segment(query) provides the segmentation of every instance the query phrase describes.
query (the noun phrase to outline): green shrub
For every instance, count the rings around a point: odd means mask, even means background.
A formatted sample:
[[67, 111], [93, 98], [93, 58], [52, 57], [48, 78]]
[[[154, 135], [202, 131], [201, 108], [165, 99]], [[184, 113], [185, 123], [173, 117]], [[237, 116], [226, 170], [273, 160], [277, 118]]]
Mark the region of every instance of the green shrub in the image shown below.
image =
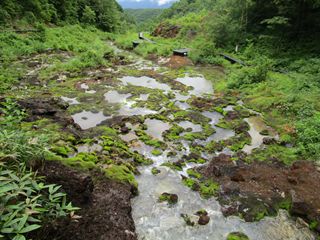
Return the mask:
[[21, 164], [11, 170], [9, 167], [2, 163], [0, 166], [0, 202], [1, 206], [0, 213], [0, 238], [5, 237], [16, 240], [22, 240], [26, 239], [24, 235], [41, 227], [41, 222], [56, 218], [63, 217], [78, 209], [66, 202], [66, 194], [59, 192], [60, 186], [54, 185], [46, 185], [40, 181], [36, 174], [27, 170], [24, 164]]
[[320, 159], [320, 113], [317, 113], [312, 117], [301, 120], [296, 124], [297, 138], [298, 145], [303, 154], [307, 156], [316, 160]]
[[231, 88], [239, 88], [243, 86], [251, 84], [258, 83], [265, 81], [267, 77], [268, 70], [267, 66], [263, 64], [264, 65], [260, 65], [253, 67], [244, 67], [235, 71], [230, 74], [228, 87]]

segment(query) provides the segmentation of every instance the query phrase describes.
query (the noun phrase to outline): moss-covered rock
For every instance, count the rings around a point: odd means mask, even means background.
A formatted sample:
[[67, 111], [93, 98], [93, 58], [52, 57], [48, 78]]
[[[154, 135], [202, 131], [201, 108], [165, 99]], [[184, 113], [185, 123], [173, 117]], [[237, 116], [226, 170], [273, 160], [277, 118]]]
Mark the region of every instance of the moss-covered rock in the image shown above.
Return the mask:
[[113, 165], [109, 165], [105, 170], [104, 169], [106, 177], [121, 182], [129, 183], [131, 185], [136, 188], [138, 187], [138, 185], [137, 181], [136, 181], [133, 173], [127, 166], [123, 165], [117, 165], [111, 164]]
[[159, 197], [159, 202], [165, 202], [165, 201], [169, 203], [167, 204], [173, 205], [177, 203], [178, 201], [178, 195], [169, 193], [162, 193]]
[[250, 240], [248, 236], [243, 233], [239, 232], [235, 232], [228, 234], [228, 235], [226, 240]]
[[155, 149], [151, 151], [152, 155], [156, 156], [160, 156], [162, 153], [163, 152], [157, 149]]

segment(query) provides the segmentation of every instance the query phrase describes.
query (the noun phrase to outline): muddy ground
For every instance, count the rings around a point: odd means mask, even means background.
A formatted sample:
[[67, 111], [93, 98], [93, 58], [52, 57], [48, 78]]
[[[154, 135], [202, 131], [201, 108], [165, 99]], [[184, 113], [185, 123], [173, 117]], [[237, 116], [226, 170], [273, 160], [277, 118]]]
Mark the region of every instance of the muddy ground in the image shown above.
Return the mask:
[[[275, 215], [280, 207], [289, 210], [291, 215], [302, 218], [307, 221], [317, 223], [320, 221], [320, 203], [318, 197], [320, 194], [320, 189], [318, 185], [320, 181], [320, 171], [312, 162], [302, 161], [295, 162], [292, 166], [288, 167], [281, 164], [276, 161], [272, 163], [260, 162], [255, 162], [248, 164], [241, 162], [235, 162], [231, 160], [231, 156], [222, 154], [213, 158], [208, 165], [202, 166], [196, 169], [207, 179], [211, 179], [217, 182], [221, 185], [221, 189], [219, 193], [219, 199], [223, 206], [223, 211], [226, 216], [234, 214], [242, 216], [246, 221], [255, 221], [267, 215]], [[315, 230], [320, 231], [320, 225], [314, 225]]]
[[113, 181], [107, 179], [99, 172], [84, 173], [63, 165], [57, 162], [52, 162], [46, 161], [39, 169], [39, 174], [44, 176], [47, 183], [54, 183], [62, 186], [62, 190], [66, 192], [69, 199], [67, 200], [72, 201], [73, 205], [82, 208], [76, 212], [77, 217], [71, 218], [70, 217], [45, 224], [42, 229], [31, 237], [36, 240], [87, 240], [91, 239], [100, 240], [133, 240], [137, 239], [135, 232], [134, 222], [131, 216], [131, 205], [130, 200], [133, 196], [130, 185]]

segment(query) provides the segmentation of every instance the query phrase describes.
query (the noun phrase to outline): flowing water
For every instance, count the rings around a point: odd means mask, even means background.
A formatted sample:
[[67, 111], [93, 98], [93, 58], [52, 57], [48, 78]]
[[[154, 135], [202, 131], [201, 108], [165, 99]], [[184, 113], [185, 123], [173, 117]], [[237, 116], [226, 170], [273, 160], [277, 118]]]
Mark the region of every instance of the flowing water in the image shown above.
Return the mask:
[[[136, 227], [136, 231], [140, 240], [216, 240], [224, 240], [230, 232], [240, 231], [246, 234], [253, 240], [315, 240], [314, 236], [306, 227], [302, 227], [288, 217], [286, 212], [280, 212], [277, 217], [267, 218], [255, 223], [248, 223], [237, 217], [223, 217], [219, 203], [214, 197], [206, 201], [197, 193], [183, 185], [180, 174], [186, 175], [186, 170], [198, 164], [187, 164], [182, 171], [175, 171], [160, 165], [165, 162], [177, 160], [183, 155], [190, 153], [189, 146], [190, 142], [181, 141], [182, 149], [177, 150], [173, 144], [168, 143], [168, 149], [160, 156], [155, 156], [150, 153], [155, 149], [139, 141], [134, 131], [138, 126], [130, 125], [131, 131], [121, 137], [130, 147], [154, 161], [153, 165], [139, 168], [141, 175], [136, 177], [139, 185], [139, 195], [132, 199], [132, 213]], [[122, 86], [131, 85], [160, 90], [164, 93], [173, 92], [175, 97], [172, 101], [182, 109], [189, 109], [189, 105], [183, 103], [193, 95], [198, 96], [204, 95], [213, 97], [214, 86], [202, 76], [192, 77], [186, 76], [175, 80], [193, 88], [189, 91], [189, 95], [185, 95], [178, 91], [174, 91], [167, 85], [152, 78], [127, 76], [119, 78]], [[105, 104], [121, 104], [120, 109], [111, 116], [104, 116], [103, 112], [97, 112], [83, 111], [73, 115], [75, 122], [79, 124], [82, 129], [88, 129], [96, 126], [108, 118], [118, 115], [144, 115], [158, 113], [147, 108], [133, 107], [136, 100], [129, 100], [131, 94], [120, 94], [115, 88], [104, 93]], [[213, 140], [217, 141], [230, 138], [235, 135], [234, 131], [220, 128], [215, 126], [223, 116], [219, 113], [206, 111], [201, 113], [211, 120], [210, 124], [217, 131], [206, 140], [201, 142], [204, 144]], [[171, 127], [173, 123], [147, 118], [144, 123], [147, 127], [146, 133], [156, 139], [163, 140], [162, 133]], [[205, 208], [211, 219], [207, 226], [187, 226], [180, 214], [187, 214], [196, 219], [195, 212]], [[246, 120], [250, 126], [249, 134], [252, 138], [251, 146], [246, 146], [244, 150], [249, 153], [262, 144], [260, 130], [251, 118]], [[165, 192], [177, 194], [179, 199], [177, 204], [172, 206], [158, 202], [159, 196]], [[186, 121], [176, 122], [184, 128], [196, 132], [202, 132], [201, 125]], [[178, 156], [171, 158], [167, 157], [167, 153], [172, 150], [176, 150]], [[153, 175], [151, 171], [153, 167], [157, 167], [161, 172], [157, 175]], [[139, 100], [146, 101], [150, 94], [141, 94]], [[131, 65], [139, 68], [143, 68], [144, 61], [139, 61], [139, 63]], [[85, 146], [79, 146], [79, 151], [92, 151]], [[89, 92], [89, 85], [83, 84], [82, 89]], [[144, 68], [157, 69], [157, 66], [148, 65]], [[232, 110], [233, 106], [228, 106], [225, 110]], [[223, 151], [229, 154], [229, 149]], [[64, 101], [71, 101], [65, 97]], [[72, 103], [76, 103], [73, 98]]]

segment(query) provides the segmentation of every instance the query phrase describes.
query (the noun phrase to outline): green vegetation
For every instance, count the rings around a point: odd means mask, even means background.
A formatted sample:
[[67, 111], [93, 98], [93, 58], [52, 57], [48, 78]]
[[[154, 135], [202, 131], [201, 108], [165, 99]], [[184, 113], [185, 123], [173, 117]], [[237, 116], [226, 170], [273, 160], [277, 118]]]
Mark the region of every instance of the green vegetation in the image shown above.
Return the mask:
[[172, 205], [177, 203], [178, 201], [178, 196], [175, 194], [164, 193], [160, 195], [158, 200], [160, 201], [158, 202], [168, 202], [169, 205]]
[[32, 132], [27, 132], [18, 128], [26, 115], [13, 100], [8, 99], [0, 104], [1, 117], [0, 122], [1, 127], [0, 136], [0, 179], [1, 177], [0, 190], [1, 213], [0, 220], [0, 238], [8, 238], [17, 240], [24, 239], [26, 234], [41, 227], [41, 223], [50, 220], [65, 216], [76, 210], [71, 204], [66, 202], [66, 194], [59, 191], [60, 186], [54, 184], [50, 185], [44, 184], [42, 179], [29, 169], [35, 161], [44, 159], [46, 152], [45, 147], [49, 145], [48, 136], [42, 135], [35, 136]]
[[153, 149], [151, 153], [155, 156], [159, 156], [162, 155], [162, 151], [161, 151], [157, 149], [154, 149], [154, 151]]
[[[150, 36], [157, 44], [143, 42], [134, 51], [143, 56], [154, 54], [161, 56], [170, 56], [173, 49], [186, 47], [191, 49], [190, 58], [196, 63], [214, 64], [223, 67], [226, 74], [223, 78], [204, 73], [206, 77], [214, 82], [216, 91], [229, 96], [240, 96], [246, 106], [263, 113], [266, 121], [279, 132], [281, 142], [294, 145], [289, 158], [317, 160], [319, 156], [318, 124], [320, 107], [317, 97], [320, 93], [319, 80], [319, 57], [314, 53], [319, 52], [319, 38], [317, 29], [319, 25], [317, 18], [320, 14], [318, 1], [308, 1], [291, 3], [287, 1], [270, 1], [264, 5], [258, 1], [218, 0], [194, 1], [181, 0], [168, 9], [164, 10], [158, 21], [157, 36]], [[129, 32], [116, 38], [116, 43], [122, 48], [131, 48], [131, 42], [137, 38], [136, 33]], [[246, 65], [231, 64], [220, 56], [219, 53], [226, 53], [232, 57], [244, 61]], [[218, 125], [224, 128], [236, 128], [237, 122], [226, 122], [222, 120]], [[176, 112], [174, 120], [188, 119], [187, 114], [182, 112]], [[288, 159], [283, 158], [285, 154], [280, 151], [273, 156], [284, 162], [289, 163]], [[185, 139], [193, 140], [199, 137], [189, 133]], [[213, 106], [217, 112], [225, 113], [221, 106]], [[250, 113], [240, 110], [241, 117], [247, 117]], [[233, 147], [234, 150], [241, 149], [243, 142]], [[179, 30], [175, 35], [171, 32], [176, 26]], [[181, 139], [177, 134], [167, 138]]]
[[125, 9], [124, 11], [132, 20], [137, 26], [138, 30], [140, 30], [145, 31], [150, 29], [152, 32], [153, 28], [157, 21], [157, 19], [163, 11], [163, 9]]
[[235, 233], [231, 233], [228, 235], [226, 240], [249, 240], [249, 238], [243, 233], [237, 232], [233, 232]]
[[109, 178], [122, 182], [126, 182], [130, 184], [136, 188], [138, 187], [138, 184], [135, 179], [134, 175], [131, 170], [127, 167], [123, 165], [110, 165], [105, 171], [106, 176]]
[[7, 27], [16, 24], [19, 26], [27, 26], [32, 24], [46, 22], [44, 23], [63, 24], [70, 24], [81, 23], [94, 25], [106, 31], [114, 31], [120, 29], [121, 25], [125, 25], [125, 16], [122, 9], [115, 0], [96, 0], [87, 2], [80, 0], [71, 0], [67, 1], [59, 0], [30, 0], [24, 1], [12, 0], [5, 0], [1, 3], [0, 10], [0, 24]]
[[[203, 180], [205, 181], [199, 180], [199, 181], [193, 178], [184, 178], [182, 181], [184, 185], [190, 188], [195, 191], [197, 191], [200, 193], [201, 197], [206, 199], [216, 195], [216, 194], [219, 189], [219, 185], [215, 182], [211, 180]], [[199, 175], [198, 175], [199, 177], [201, 176]]]

